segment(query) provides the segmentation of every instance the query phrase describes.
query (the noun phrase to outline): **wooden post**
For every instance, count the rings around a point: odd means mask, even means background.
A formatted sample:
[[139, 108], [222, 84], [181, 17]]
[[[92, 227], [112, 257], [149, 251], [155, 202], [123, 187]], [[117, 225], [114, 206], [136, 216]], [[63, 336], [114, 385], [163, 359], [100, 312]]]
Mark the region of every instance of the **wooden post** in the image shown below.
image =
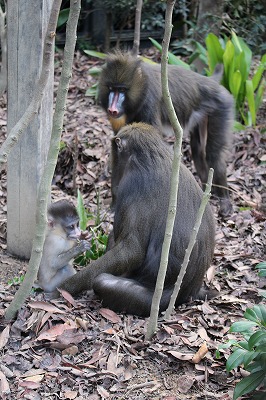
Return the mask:
[[[43, 101], [39, 112], [23, 134], [19, 143], [15, 145], [8, 159], [7, 168], [7, 248], [9, 252], [21, 258], [29, 258], [31, 252], [35, 223], [36, 199], [38, 186], [46, 158], [51, 134], [53, 107], [53, 70], [51, 70]], [[43, 44], [52, 3], [53, 0], [8, 0], [7, 23], [8, 69], [8, 118], [7, 122], [8, 132], [23, 114], [30, 102], [37, 81], [40, 75], [42, 60]]]

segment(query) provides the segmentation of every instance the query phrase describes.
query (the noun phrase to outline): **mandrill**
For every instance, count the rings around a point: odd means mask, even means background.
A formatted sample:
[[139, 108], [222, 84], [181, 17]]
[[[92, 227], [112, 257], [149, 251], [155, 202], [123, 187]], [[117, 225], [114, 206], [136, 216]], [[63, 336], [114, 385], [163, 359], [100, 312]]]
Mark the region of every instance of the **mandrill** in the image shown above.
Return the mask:
[[[60, 287], [74, 294], [93, 288], [95, 292], [103, 301], [103, 305], [117, 311], [122, 311], [140, 316], [145, 316], [149, 315], [159, 267], [168, 211], [170, 180], [172, 161], [172, 150], [163, 140], [158, 130], [151, 125], [140, 123], [135, 123], [122, 128], [112, 140], [112, 192], [114, 208], [114, 220], [113, 231], [110, 235], [106, 254], [101, 257], [65, 281]], [[190, 171], [181, 164], [176, 216], [163, 294], [160, 306], [161, 313], [167, 308], [171, 295], [185, 255], [203, 193]], [[193, 298], [204, 298], [208, 293], [201, 288], [206, 270], [210, 267], [214, 250], [215, 225], [211, 207], [207, 205], [198, 234], [197, 241], [193, 249], [177, 300], [176, 305], [186, 302]]]
[[[168, 65], [169, 88], [173, 104], [178, 118], [185, 131], [190, 132], [190, 137], [192, 157], [199, 177], [203, 184], [207, 182], [208, 171], [211, 166], [214, 170], [214, 192], [219, 198], [220, 213], [224, 218], [232, 213], [232, 206], [230, 201], [227, 187], [226, 166], [226, 152], [230, 149], [232, 137], [231, 136], [232, 122], [234, 118], [234, 106], [233, 98], [227, 90], [216, 82], [219, 78], [218, 76], [206, 77], [178, 66]], [[100, 103], [107, 113], [115, 134], [126, 124], [134, 122], [146, 122], [156, 127], [163, 133], [163, 126], [169, 124], [166, 108], [162, 98], [161, 77], [161, 65], [146, 63], [129, 53], [124, 54], [118, 51], [113, 54], [109, 55], [103, 68], [99, 83], [99, 99]]]

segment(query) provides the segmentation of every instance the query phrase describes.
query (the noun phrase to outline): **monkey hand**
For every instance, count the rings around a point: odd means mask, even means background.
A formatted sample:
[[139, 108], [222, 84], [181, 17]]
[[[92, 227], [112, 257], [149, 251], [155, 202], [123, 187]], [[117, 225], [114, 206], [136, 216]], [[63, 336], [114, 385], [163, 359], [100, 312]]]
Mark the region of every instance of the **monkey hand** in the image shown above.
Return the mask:
[[92, 237], [91, 232], [90, 234], [88, 230], [84, 230], [86, 231], [81, 231], [80, 236], [80, 240], [87, 240], [91, 239], [91, 235]]
[[78, 249], [79, 247], [80, 253], [83, 253], [85, 251], [90, 250], [91, 247], [89, 242], [85, 240], [80, 240], [77, 245]]

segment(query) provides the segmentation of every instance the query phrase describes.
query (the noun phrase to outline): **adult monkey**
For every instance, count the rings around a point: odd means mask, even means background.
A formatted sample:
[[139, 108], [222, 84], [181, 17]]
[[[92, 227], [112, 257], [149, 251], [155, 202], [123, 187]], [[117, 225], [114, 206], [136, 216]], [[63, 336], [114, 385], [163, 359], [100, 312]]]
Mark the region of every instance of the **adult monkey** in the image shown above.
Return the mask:
[[[178, 66], [168, 65], [169, 88], [176, 113], [181, 124], [190, 135], [192, 157], [199, 177], [204, 185], [207, 181], [209, 167], [214, 168], [214, 192], [219, 198], [220, 213], [224, 218], [232, 213], [232, 206], [230, 201], [227, 187], [226, 166], [226, 153], [231, 144], [231, 132], [233, 117], [233, 98], [226, 89], [217, 83], [218, 77], [209, 78]], [[135, 57], [129, 53], [116, 52], [108, 57], [102, 71], [99, 83], [99, 100], [102, 107], [106, 110], [115, 133], [126, 124], [134, 122], [144, 122], [154, 125], [163, 133], [163, 125], [169, 124], [166, 108], [163, 102], [161, 83], [161, 69], [160, 65], [142, 62], [140, 58]]]
[[[101, 257], [64, 282], [61, 287], [73, 294], [93, 288], [102, 300], [104, 305], [116, 311], [123, 311], [141, 316], [149, 316], [159, 265], [168, 209], [171, 170], [172, 160], [172, 150], [163, 140], [158, 130], [150, 125], [140, 123], [134, 123], [121, 129], [117, 136], [112, 139], [112, 190], [115, 212], [113, 230], [107, 252]], [[181, 164], [179, 189], [177, 201], [177, 210], [164, 289], [160, 308], [161, 312], [167, 308], [185, 253], [194, 224], [203, 193], [193, 176], [185, 166]], [[215, 231], [215, 226], [210, 204], [205, 211], [196, 243], [192, 252], [188, 266], [176, 304], [187, 302], [190, 298], [203, 297], [207, 294], [201, 288], [205, 272], [209, 267], [213, 256]]]

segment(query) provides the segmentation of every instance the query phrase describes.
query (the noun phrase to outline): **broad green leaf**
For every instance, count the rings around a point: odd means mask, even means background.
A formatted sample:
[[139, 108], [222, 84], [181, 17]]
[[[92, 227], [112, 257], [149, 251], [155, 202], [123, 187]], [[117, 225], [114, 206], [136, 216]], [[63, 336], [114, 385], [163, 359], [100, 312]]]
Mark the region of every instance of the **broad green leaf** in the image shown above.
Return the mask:
[[245, 55], [245, 59], [248, 71], [250, 71], [251, 64], [252, 60], [252, 52], [248, 46], [242, 38], [238, 38]]
[[258, 68], [252, 79], [253, 86], [254, 90], [256, 90], [262, 78], [262, 76], [264, 72], [266, 69], [266, 53], [262, 58]]
[[195, 42], [195, 46], [196, 48], [199, 52], [200, 53], [207, 57], [207, 50], [203, 47], [205, 46], [202, 46], [199, 42]]
[[262, 261], [264, 262], [259, 262], [261, 263], [257, 264], [255, 268], [260, 269], [266, 269], [266, 261]]
[[259, 352], [257, 351], [251, 350], [253, 351], [248, 351], [244, 357], [243, 364], [244, 364], [244, 368], [248, 365], [249, 365], [251, 361], [255, 359], [259, 354]]
[[230, 371], [235, 368], [244, 363], [244, 358], [247, 353], [247, 351], [243, 349], [237, 349], [231, 354], [227, 360], [226, 365], [226, 370], [229, 371]]
[[244, 378], [239, 382], [237, 384], [234, 391], [233, 400], [235, 400], [239, 397], [252, 391], [255, 390], [265, 377], [265, 371], [261, 371], [253, 373], [252, 373], [248, 376]]
[[[194, 51], [196, 52], [193, 52], [191, 56], [190, 56], [188, 60], [188, 64], [191, 65], [198, 57], [199, 59], [200, 53], [198, 51]], [[206, 63], [207, 66], [207, 61]], [[207, 60], [207, 58], [205, 59]]]
[[257, 326], [258, 325], [254, 322], [248, 321], [240, 321], [232, 324], [230, 328], [230, 332], [243, 332], [248, 331], [253, 327]]
[[262, 79], [262, 80], [257, 90], [255, 97], [255, 106], [256, 112], [257, 112], [261, 104], [262, 104], [264, 92], [265, 91], [266, 83], [265, 79]]
[[252, 122], [253, 125], [255, 125], [256, 121], [256, 116], [255, 103], [254, 94], [253, 85], [251, 80], [246, 80], [246, 96], [249, 108], [249, 110], [251, 114]]
[[[181, 66], [182, 67], [189, 70], [191, 69], [189, 64], [186, 63], [179, 58], [177, 57], [173, 54], [169, 52], [168, 53], [168, 60], [169, 64]], [[154, 46], [161, 52], [162, 52], [162, 47], [155, 39], [151, 38], [149, 38]]]
[[209, 67], [211, 74], [212, 74], [217, 63], [219, 63], [222, 61], [223, 57], [224, 50], [223, 50], [221, 45], [217, 36], [212, 33], [211, 33], [206, 37], [206, 41], [205, 39], [207, 50]]
[[219, 350], [222, 349], [226, 349], [232, 346], [233, 346], [239, 342], [235, 339], [230, 339], [225, 343], [223, 343], [219, 344], [218, 348]]
[[168, 54], [168, 60], [169, 64], [174, 65], [180, 66], [188, 70], [192, 69], [191, 68], [190, 65], [181, 60], [181, 59], [173, 54], [169, 53]]
[[265, 298], [266, 298], [266, 290], [259, 290], [258, 293], [259, 291], [259, 295]]
[[232, 41], [234, 45], [236, 50], [236, 54], [238, 54], [242, 52], [243, 51], [245, 56], [246, 64], [249, 71], [250, 69], [250, 68], [252, 57], [252, 52], [243, 39], [239, 37], [232, 31]]
[[245, 58], [244, 52], [241, 52], [239, 55], [235, 56], [235, 69], [239, 69], [240, 72], [242, 77], [243, 83], [244, 86], [244, 82], [248, 79], [249, 73], [250, 71], [248, 67], [247, 69], [247, 66]]
[[[264, 369], [264, 367], [263, 360], [259, 359], [259, 355], [256, 360], [246, 367], [246, 370], [251, 373], [259, 372], [260, 371]], [[265, 371], [265, 378], [266, 376], [266, 369]]]
[[237, 121], [234, 121], [233, 127], [235, 131], [239, 131], [244, 130], [246, 129], [245, 125], [244, 125]]
[[102, 69], [101, 67], [93, 66], [95, 67], [91, 67], [89, 70], [89, 74], [93, 76], [97, 76], [101, 73]]
[[150, 37], [149, 38], [149, 39], [156, 48], [161, 51], [162, 47], [159, 43], [159, 42], [154, 39]]
[[266, 348], [266, 330], [259, 330], [251, 335], [248, 342], [249, 348], [251, 349], [256, 346], [257, 346], [262, 342], [264, 343], [265, 341], [265, 350]]
[[79, 190], [78, 189], [77, 198], [77, 210], [79, 217], [80, 221], [79, 223], [81, 230], [86, 230], [87, 224], [87, 218], [86, 211], [84, 205], [82, 196]]
[[57, 23], [57, 28], [61, 27], [63, 25], [67, 22], [69, 15], [69, 13], [70, 9], [68, 8], [65, 9], [60, 11]]
[[84, 53], [91, 56], [96, 58], [105, 59], [107, 56], [107, 54], [99, 52], [92, 50], [84, 50]]
[[208, 63], [208, 56], [207, 51], [199, 42], [195, 42], [195, 47], [196, 49], [190, 57], [188, 61], [188, 64], [191, 65], [195, 59], [199, 58], [207, 67]]
[[87, 89], [85, 93], [85, 96], [91, 97], [95, 97], [97, 100], [98, 92], [98, 82], [96, 83]]
[[227, 87], [229, 90], [230, 75], [234, 69], [232, 68], [235, 52], [234, 46], [233, 45], [231, 41], [228, 41], [223, 55], [224, 73], [226, 79], [228, 84]]
[[242, 80], [241, 74], [239, 70], [233, 72], [232, 76], [230, 76], [229, 84], [230, 90], [236, 100], [238, 97], [239, 91], [241, 86]]
[[266, 369], [266, 342], [262, 341], [262, 343], [260, 343], [256, 346], [256, 350], [260, 353], [258, 358], [260, 359], [264, 359], [265, 367]]
[[[238, 347], [240, 346], [242, 348], [248, 351], [250, 350], [249, 348], [248, 341], [246, 340], [244, 341], [239, 341], [238, 343]], [[249, 334], [248, 339], [250, 336]]]
[[245, 310], [244, 317], [250, 321], [252, 321], [258, 323], [259, 321], [258, 322], [258, 317], [256, 313], [253, 308], [249, 308]]
[[258, 264], [257, 264], [255, 268], [259, 270], [259, 276], [266, 276], [266, 262], [262, 262]]
[[257, 392], [252, 396], [252, 400], [265, 400], [265, 391], [263, 390], [264, 391], [257, 391], [259, 392], [255, 391]]
[[235, 47], [237, 54], [241, 53], [243, 50], [240, 43], [239, 39], [233, 30], [231, 33], [232, 39], [231, 39]]
[[265, 326], [266, 326], [266, 306], [263, 304], [256, 304], [258, 305], [254, 305], [253, 309], [261, 323]]

